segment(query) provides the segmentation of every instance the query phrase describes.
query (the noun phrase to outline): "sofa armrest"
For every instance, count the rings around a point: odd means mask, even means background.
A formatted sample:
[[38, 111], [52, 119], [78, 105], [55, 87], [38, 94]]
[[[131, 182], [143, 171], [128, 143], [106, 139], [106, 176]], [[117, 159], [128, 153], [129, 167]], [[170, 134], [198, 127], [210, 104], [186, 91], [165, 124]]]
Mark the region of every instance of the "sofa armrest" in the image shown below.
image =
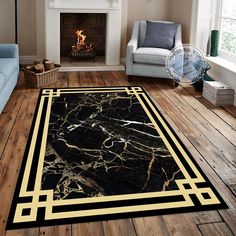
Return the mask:
[[134, 60], [134, 56], [133, 54], [138, 48], [139, 29], [139, 23], [138, 21], [134, 23], [134, 25], [131, 40], [129, 42], [127, 46], [126, 55], [126, 73], [129, 75], [133, 74], [132, 73], [132, 69]]
[[17, 44], [0, 44], [0, 58], [15, 58], [19, 60], [19, 49]]
[[180, 23], [178, 27], [177, 26], [177, 31], [175, 37], [175, 47], [181, 46], [182, 44], [182, 28]]
[[134, 39], [131, 39], [128, 44], [127, 47], [127, 56], [129, 56], [133, 54], [138, 48], [138, 41]]

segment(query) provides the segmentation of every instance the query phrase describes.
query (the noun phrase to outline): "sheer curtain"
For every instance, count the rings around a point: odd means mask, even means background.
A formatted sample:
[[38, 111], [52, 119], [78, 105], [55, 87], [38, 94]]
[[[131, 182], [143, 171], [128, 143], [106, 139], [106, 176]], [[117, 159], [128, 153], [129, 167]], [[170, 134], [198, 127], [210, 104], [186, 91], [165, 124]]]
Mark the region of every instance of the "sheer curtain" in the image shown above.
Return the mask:
[[200, 48], [203, 52], [205, 54], [207, 54], [208, 42], [210, 34], [210, 32], [213, 26], [213, 20], [212, 22], [213, 14], [213, 8], [214, 0], [193, 0], [192, 9], [192, 19], [191, 26], [190, 43], [195, 45]]

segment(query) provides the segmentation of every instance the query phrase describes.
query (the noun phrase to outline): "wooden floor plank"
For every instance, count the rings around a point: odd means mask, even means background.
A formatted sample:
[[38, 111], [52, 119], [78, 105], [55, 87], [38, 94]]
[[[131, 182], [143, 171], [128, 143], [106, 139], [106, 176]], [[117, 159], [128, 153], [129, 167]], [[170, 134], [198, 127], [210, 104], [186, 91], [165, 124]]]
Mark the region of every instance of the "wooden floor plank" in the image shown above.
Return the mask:
[[229, 189], [230, 188], [232, 192], [235, 196], [236, 198], [236, 184], [232, 184], [234, 185], [229, 185]]
[[0, 116], [0, 127], [4, 127], [4, 129], [0, 129], [0, 160], [1, 160], [2, 152], [3, 152], [9, 137], [11, 131], [15, 121], [21, 105], [25, 95], [25, 91], [24, 90], [22, 91], [16, 90], [12, 93], [11, 98], [6, 105], [4, 109], [2, 114]]
[[59, 76], [58, 80], [54, 86], [54, 87], [61, 88], [68, 87], [68, 73], [64, 72], [63, 73], [59, 73]]
[[130, 84], [128, 81], [126, 76], [123, 75], [125, 74], [121, 71], [117, 71], [115, 72], [111, 72], [113, 76], [113, 77], [116, 82], [118, 86], [129, 86]]
[[117, 82], [112, 72], [108, 71], [104, 71], [102, 72], [101, 73], [102, 77], [107, 87], [108, 86], [119, 86], [118, 80]]
[[87, 223], [77, 224], [72, 225], [72, 236], [105, 236], [104, 230], [103, 227], [103, 223], [101, 222], [95, 222], [91, 223]]
[[92, 84], [95, 84], [93, 85], [97, 87], [101, 87], [105, 86], [105, 83], [100, 73], [93, 71], [89, 73], [91, 74], [90, 75], [92, 82]]
[[232, 106], [230, 107], [225, 107], [223, 108], [236, 118], [236, 107]]
[[26, 87], [26, 82], [24, 76], [24, 72], [22, 71], [20, 71], [19, 76], [19, 80], [18, 78], [17, 84], [15, 90], [20, 90], [21, 91], [25, 89], [29, 89], [27, 88]]
[[105, 236], [137, 236], [135, 230], [133, 223], [131, 219], [120, 219], [122, 220], [104, 221], [103, 224]]
[[230, 113], [221, 107], [217, 107], [212, 104], [207, 100], [203, 97], [199, 97], [198, 100], [200, 102], [207, 108], [209, 109], [217, 115], [225, 122], [229, 125], [235, 130], [236, 130], [236, 128], [235, 117]]
[[6, 236], [38, 236], [39, 234], [39, 228], [34, 228], [30, 229], [16, 230], [13, 230], [7, 231]]
[[133, 221], [136, 233], [137, 233], [137, 236], [157, 236], [155, 235], [162, 236], [168, 236], [170, 235], [168, 231], [167, 227], [162, 217], [160, 216], [155, 216], [157, 217], [153, 217], [137, 218], [133, 219]]
[[61, 236], [71, 236], [72, 234], [72, 226], [70, 225], [58, 225], [60, 226], [43, 227], [42, 226], [39, 230], [39, 235], [42, 236], [55, 236], [53, 235], [58, 236], [56, 235]]
[[207, 224], [203, 224], [198, 226], [202, 234], [202, 235], [207, 236], [231, 236], [235, 235], [233, 233], [227, 225], [226, 223], [222, 222], [221, 223]]
[[180, 214], [176, 215], [171, 215], [163, 216], [164, 221], [168, 230], [170, 235], [186, 235], [197, 236], [201, 236], [201, 234], [197, 226], [194, 222], [193, 219], [186, 214]]
[[89, 72], [86, 72], [82, 71], [80, 72], [79, 73], [79, 83], [81, 87], [90, 87], [94, 86], [92, 79]]
[[68, 75], [68, 79], [67, 77], [68, 83], [68, 87], [77, 87], [81, 86], [79, 82], [79, 76], [78, 72], [69, 72]]
[[222, 218], [218, 212], [219, 211], [206, 211], [202, 212], [199, 212], [191, 213], [191, 217], [192, 217], [196, 225], [200, 224], [211, 223], [215, 223], [222, 222], [223, 220]]

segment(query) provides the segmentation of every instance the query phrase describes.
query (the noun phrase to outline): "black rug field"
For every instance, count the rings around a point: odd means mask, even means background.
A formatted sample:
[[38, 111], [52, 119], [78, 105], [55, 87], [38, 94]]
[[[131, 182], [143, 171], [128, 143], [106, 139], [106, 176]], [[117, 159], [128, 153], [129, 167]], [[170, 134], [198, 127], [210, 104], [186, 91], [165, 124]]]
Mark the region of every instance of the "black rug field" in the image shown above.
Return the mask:
[[228, 208], [223, 200], [196, 163], [193, 158], [147, 95], [141, 87], [105, 87], [98, 88], [42, 89], [39, 98], [28, 141], [9, 216], [6, 229], [13, 229], [85, 222], [156, 215]]

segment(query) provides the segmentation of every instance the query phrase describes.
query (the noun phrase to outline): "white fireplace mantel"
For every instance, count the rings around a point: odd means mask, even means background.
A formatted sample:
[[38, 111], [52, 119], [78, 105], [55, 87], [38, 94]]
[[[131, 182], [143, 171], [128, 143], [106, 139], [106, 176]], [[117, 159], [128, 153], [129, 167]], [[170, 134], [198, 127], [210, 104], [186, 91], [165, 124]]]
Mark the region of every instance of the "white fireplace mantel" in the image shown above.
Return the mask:
[[115, 9], [119, 8], [120, 4], [120, 0], [49, 0], [48, 3], [48, 7], [51, 8], [70, 8], [89, 9], [100, 8], [111, 9]]
[[46, 57], [51, 59], [60, 64], [60, 13], [103, 13], [107, 14], [106, 45], [106, 65], [120, 65], [120, 55], [121, 33], [121, 0], [46, 0], [45, 9], [45, 24], [46, 32], [45, 30], [46, 44]]

